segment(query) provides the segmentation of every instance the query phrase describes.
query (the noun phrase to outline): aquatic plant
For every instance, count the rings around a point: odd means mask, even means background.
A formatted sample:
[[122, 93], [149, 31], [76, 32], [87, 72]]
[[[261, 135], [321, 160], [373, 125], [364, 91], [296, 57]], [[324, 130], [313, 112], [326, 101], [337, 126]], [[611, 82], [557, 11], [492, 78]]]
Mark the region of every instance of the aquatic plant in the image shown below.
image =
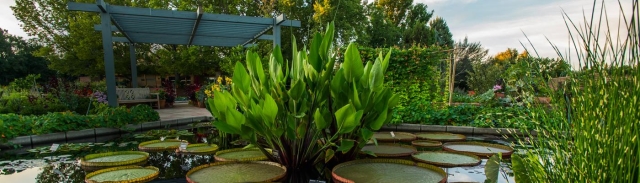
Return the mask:
[[[272, 160], [294, 169], [306, 166], [311, 166], [319, 162], [334, 164], [354, 159], [360, 150], [373, 135], [373, 131], [378, 130], [391, 120], [392, 107], [398, 103], [398, 98], [390, 89], [383, 85], [385, 72], [389, 63], [390, 52], [384, 57], [381, 52], [374, 62], [369, 61], [364, 65], [356, 45], [352, 43], [345, 50], [343, 63], [337, 63], [333, 50], [334, 25], [330, 24], [324, 34], [316, 33], [307, 49], [298, 50], [296, 44], [292, 45], [293, 54], [289, 63], [284, 60], [279, 47], [275, 48], [270, 56], [267, 71], [263, 70], [263, 65], [258, 54], [251, 51], [247, 51], [246, 66], [238, 61], [235, 67], [231, 91], [214, 91], [214, 98], [208, 100], [210, 112], [219, 120], [212, 124], [222, 132], [237, 134], [262, 150]], [[273, 155], [266, 153], [266, 148], [274, 150]]]

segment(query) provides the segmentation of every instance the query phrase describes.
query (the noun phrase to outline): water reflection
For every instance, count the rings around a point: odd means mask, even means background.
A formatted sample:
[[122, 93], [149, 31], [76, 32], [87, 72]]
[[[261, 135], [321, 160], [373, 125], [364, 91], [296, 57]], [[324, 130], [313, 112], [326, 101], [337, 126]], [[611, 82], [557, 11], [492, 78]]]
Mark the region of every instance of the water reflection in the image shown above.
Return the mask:
[[[187, 172], [193, 167], [205, 164], [211, 163], [215, 160], [212, 155], [189, 155], [177, 154], [174, 152], [157, 152], [155, 153], [149, 153], [150, 155], [148, 162], [143, 166], [152, 166], [157, 167], [160, 171], [158, 179], [183, 179]], [[93, 171], [87, 171], [77, 162], [71, 162], [68, 161], [64, 162], [56, 162], [50, 163], [42, 168], [41, 173], [38, 174], [36, 178], [36, 182], [41, 183], [77, 182], [84, 182], [85, 174]]]

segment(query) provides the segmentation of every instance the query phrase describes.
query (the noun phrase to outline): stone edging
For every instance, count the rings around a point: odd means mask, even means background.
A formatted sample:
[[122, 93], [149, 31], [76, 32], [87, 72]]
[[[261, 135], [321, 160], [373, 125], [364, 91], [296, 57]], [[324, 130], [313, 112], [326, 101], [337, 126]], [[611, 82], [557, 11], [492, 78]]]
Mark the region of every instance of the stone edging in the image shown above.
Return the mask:
[[[53, 133], [46, 134], [25, 136], [21, 136], [14, 138], [10, 140], [4, 144], [0, 144], [0, 146], [5, 145], [13, 144], [17, 145], [28, 146], [35, 144], [42, 144], [53, 143], [62, 141], [65, 142], [71, 140], [84, 138], [89, 137], [108, 135], [121, 133], [122, 129], [112, 128], [94, 128], [92, 129], [86, 129], [77, 131], [73, 131]], [[195, 117], [171, 120], [161, 121], [148, 122], [137, 124], [130, 124], [125, 126], [125, 129], [133, 129], [134, 131], [138, 131], [162, 128], [166, 126], [178, 126], [185, 125], [197, 122], [201, 120], [212, 120], [212, 117], [204, 116], [198, 116], [200, 117]]]
[[[528, 135], [522, 131], [517, 129], [507, 128], [484, 128], [464, 126], [451, 126], [435, 125], [431, 125], [411, 124], [403, 123], [396, 125], [385, 125], [379, 130], [384, 131], [392, 131], [415, 132], [446, 132], [463, 134], [482, 135], [506, 135], [517, 136]], [[535, 136], [537, 135], [536, 131], [532, 131], [528, 134]]]

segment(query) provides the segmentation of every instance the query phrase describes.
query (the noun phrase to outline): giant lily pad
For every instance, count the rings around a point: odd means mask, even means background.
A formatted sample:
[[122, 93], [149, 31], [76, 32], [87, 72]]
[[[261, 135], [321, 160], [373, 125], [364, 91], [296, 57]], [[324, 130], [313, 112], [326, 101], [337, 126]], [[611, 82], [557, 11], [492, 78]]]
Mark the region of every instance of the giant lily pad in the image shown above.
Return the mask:
[[418, 139], [431, 140], [443, 142], [444, 142], [465, 141], [466, 137], [465, 136], [460, 134], [456, 134], [444, 132], [431, 132], [427, 133], [421, 133], [416, 135]]
[[409, 142], [416, 139], [416, 137], [414, 134], [402, 132], [393, 132], [393, 135], [391, 134], [392, 132], [377, 132], [372, 136], [379, 142]]
[[163, 141], [157, 140], [147, 141], [139, 144], [138, 147], [139, 150], [149, 152], [156, 152], [161, 151], [174, 150], [178, 148], [183, 141], [172, 139], [166, 139]]
[[399, 182], [435, 182], [442, 183], [446, 182], [447, 174], [440, 168], [430, 165], [422, 163], [417, 163], [408, 160], [390, 159], [360, 159], [339, 164], [333, 168], [332, 173], [333, 181], [339, 183], [376, 183]]
[[110, 166], [115, 166], [130, 165], [143, 162], [147, 160], [149, 156], [149, 154], [145, 152], [133, 151], [122, 151], [118, 152], [113, 152], [94, 154], [90, 154], [81, 159], [81, 165], [86, 166], [90, 166], [94, 167], [99, 166], [99, 167]]
[[282, 179], [286, 174], [286, 167], [274, 162], [258, 161], [247, 161], [245, 162], [220, 162], [199, 166], [190, 170], [186, 175], [187, 182], [192, 183], [202, 183], [225, 182], [273, 182]]
[[399, 157], [408, 156], [416, 152], [417, 152], [416, 148], [408, 145], [394, 144], [381, 143], [376, 146], [377, 145], [366, 145], [362, 148], [361, 153], [372, 154], [376, 155], [378, 157]]
[[217, 152], [214, 157], [216, 161], [261, 161], [266, 160], [269, 158], [267, 156], [262, 153], [259, 149], [255, 148], [245, 149], [241, 148], [237, 148], [235, 149], [231, 149], [220, 151]]
[[216, 144], [210, 144], [212, 145], [206, 144], [191, 144], [187, 146], [186, 150], [180, 150], [182, 149], [175, 150], [179, 153], [185, 154], [202, 155], [212, 154], [216, 152], [219, 148]]
[[140, 183], [149, 182], [158, 177], [159, 173], [159, 169], [155, 167], [150, 166], [146, 167], [134, 166], [125, 166], [121, 167], [118, 167], [99, 170], [91, 173], [87, 174], [85, 178], [85, 182], [90, 183], [100, 183], [104, 182], [113, 183]]
[[485, 157], [489, 157], [495, 154], [500, 153], [505, 157], [509, 157], [513, 153], [513, 149], [510, 147], [502, 145], [486, 143], [478, 142], [450, 142], [444, 144], [442, 148], [446, 151], [455, 152], [461, 152], [470, 153], [478, 156]]
[[473, 166], [477, 165], [481, 163], [481, 159], [478, 157], [472, 154], [454, 152], [436, 151], [424, 151], [426, 152], [421, 152], [411, 155], [414, 160], [443, 167], [448, 167], [469, 166]]
[[442, 143], [438, 141], [426, 140], [414, 140], [413, 142], [412, 140], [412, 145], [418, 147], [428, 148], [432, 148], [441, 147], [442, 145]]

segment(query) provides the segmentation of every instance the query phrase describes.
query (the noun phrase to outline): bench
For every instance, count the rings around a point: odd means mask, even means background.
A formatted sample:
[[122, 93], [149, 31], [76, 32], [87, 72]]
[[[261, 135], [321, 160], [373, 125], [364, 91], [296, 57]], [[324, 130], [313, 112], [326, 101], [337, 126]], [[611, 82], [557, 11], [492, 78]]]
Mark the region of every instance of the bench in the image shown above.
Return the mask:
[[[158, 93], [151, 93], [149, 88], [116, 88], [116, 93], [118, 97], [118, 104], [144, 103], [156, 103], [159, 108], [160, 105], [160, 99]], [[151, 96], [155, 95], [155, 97]]]

